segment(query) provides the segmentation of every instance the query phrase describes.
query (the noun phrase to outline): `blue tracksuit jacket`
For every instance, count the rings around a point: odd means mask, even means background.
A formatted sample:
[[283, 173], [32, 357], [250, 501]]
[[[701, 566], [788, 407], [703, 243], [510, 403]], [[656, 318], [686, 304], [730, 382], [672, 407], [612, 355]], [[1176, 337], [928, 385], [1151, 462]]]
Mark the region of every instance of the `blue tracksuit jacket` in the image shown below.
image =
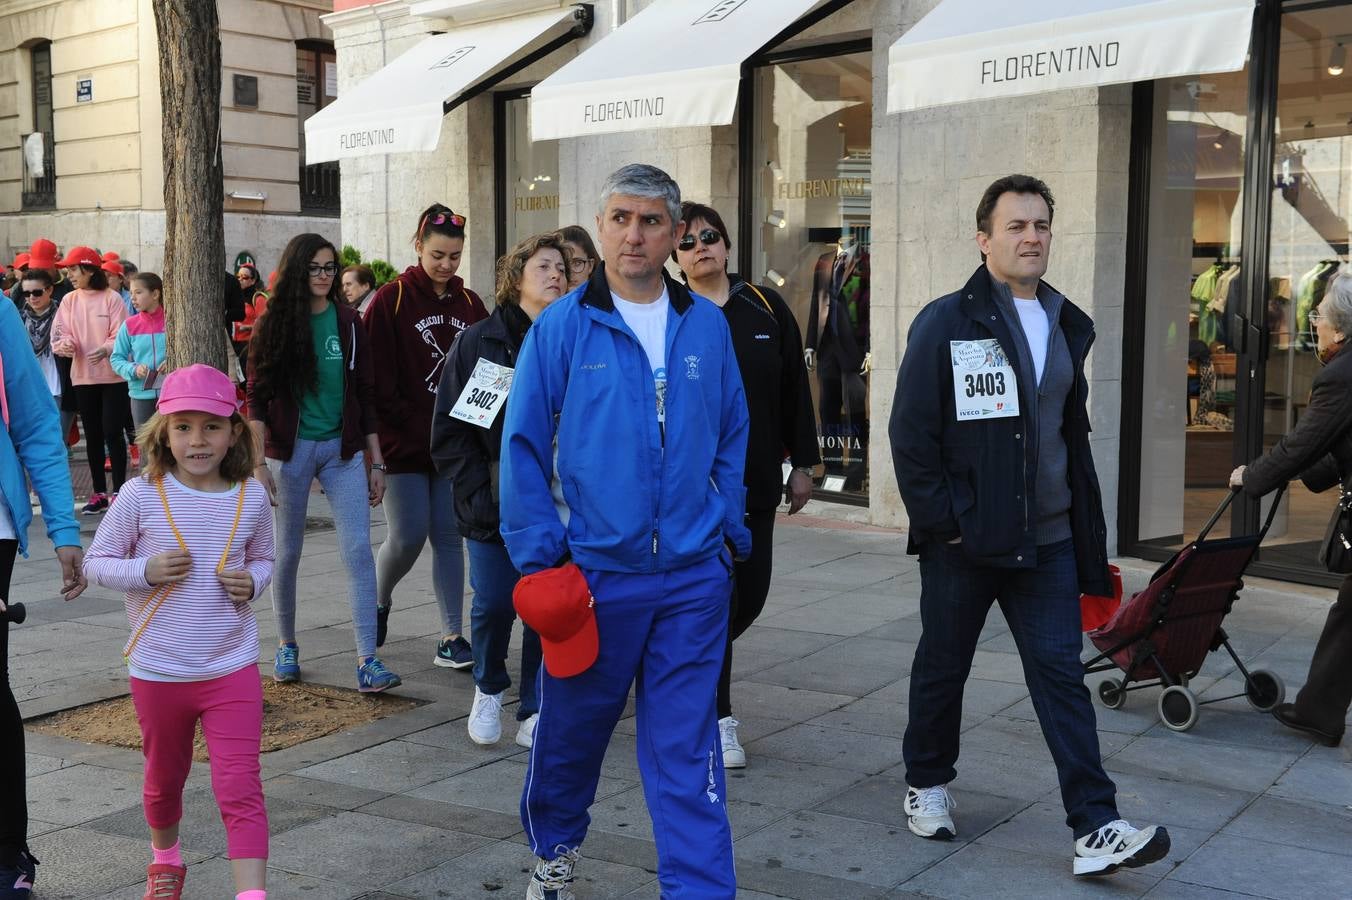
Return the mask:
[[558, 564], [569, 555], [583, 569], [633, 573], [671, 571], [713, 558], [727, 538], [741, 559], [750, 554], [750, 535], [744, 523], [744, 463], [749, 424], [743, 387], [726, 319], [715, 305], [667, 277], [670, 305], [666, 337], [667, 381], [665, 432], [658, 426], [654, 380], [644, 349], [614, 307], [603, 265], [589, 282], [549, 306], [531, 327], [521, 350], [507, 406], [500, 469], [501, 533], [517, 570], [527, 574]]

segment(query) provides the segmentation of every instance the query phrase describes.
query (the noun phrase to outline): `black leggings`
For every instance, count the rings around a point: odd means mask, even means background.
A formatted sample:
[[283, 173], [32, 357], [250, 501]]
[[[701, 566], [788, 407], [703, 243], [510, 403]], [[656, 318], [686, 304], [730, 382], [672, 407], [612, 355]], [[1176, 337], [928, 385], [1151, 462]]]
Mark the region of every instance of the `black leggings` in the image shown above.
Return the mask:
[[[19, 709], [10, 686], [8, 656], [9, 622], [0, 620], [0, 671], [3, 675], [3, 688], [0, 692], [0, 865], [12, 865], [18, 853], [27, 849], [26, 836], [28, 823], [26, 803], [24, 732]], [[8, 604], [10, 596], [9, 586], [17, 547], [16, 540], [2, 540], [0, 544], [0, 596]]]
[[751, 532], [752, 552], [747, 561], [735, 563], [735, 580], [732, 594], [727, 645], [717, 690], [717, 702], [718, 718], [731, 716], [730, 685], [733, 641], [748, 629], [763, 610], [769, 591], [772, 567], [773, 534], [776, 510], [747, 512], [746, 522]]
[[107, 482], [104, 469], [105, 458], [111, 461], [114, 491], [119, 490], [125, 480], [127, 465], [127, 446], [124, 434], [129, 405], [127, 387], [124, 381], [108, 384], [78, 385], [75, 389], [86, 445], [87, 458], [94, 493], [107, 493]]

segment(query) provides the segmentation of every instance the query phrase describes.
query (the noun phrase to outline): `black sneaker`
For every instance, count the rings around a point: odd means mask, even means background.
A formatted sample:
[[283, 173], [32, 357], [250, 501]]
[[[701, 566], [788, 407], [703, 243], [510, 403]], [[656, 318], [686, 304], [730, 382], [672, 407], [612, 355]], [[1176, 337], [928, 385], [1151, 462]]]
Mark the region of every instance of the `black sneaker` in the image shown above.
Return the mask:
[[434, 661], [435, 666], [457, 669], [466, 669], [474, 664], [471, 645], [463, 636], [457, 636], [449, 639], [444, 639], [439, 642]]
[[376, 643], [377, 648], [383, 647], [386, 640], [387, 634], [388, 619], [391, 607], [387, 605], [377, 605], [377, 620]]
[[20, 851], [11, 865], [0, 865], [0, 900], [29, 900], [36, 878], [35, 869], [39, 862], [29, 851]]

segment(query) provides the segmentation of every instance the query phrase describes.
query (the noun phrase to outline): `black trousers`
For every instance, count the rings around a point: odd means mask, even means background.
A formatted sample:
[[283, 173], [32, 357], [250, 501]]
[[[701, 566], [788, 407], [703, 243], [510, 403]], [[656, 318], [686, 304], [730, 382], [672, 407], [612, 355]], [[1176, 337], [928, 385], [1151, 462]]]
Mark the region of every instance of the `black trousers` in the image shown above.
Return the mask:
[[[28, 823], [26, 801], [24, 731], [18, 706], [10, 686], [8, 656], [9, 622], [0, 620], [0, 670], [4, 687], [0, 691], [0, 865], [12, 865], [18, 853], [27, 849], [26, 838]], [[17, 540], [0, 540], [0, 595], [8, 605], [11, 596], [9, 588], [17, 547]]]
[[1318, 640], [1310, 666], [1307, 681], [1295, 700], [1297, 712], [1303, 720], [1333, 733], [1343, 733], [1348, 709], [1352, 704], [1352, 574], [1343, 581]]
[[731, 600], [728, 638], [717, 690], [717, 709], [719, 718], [731, 716], [730, 685], [733, 641], [750, 627], [763, 610], [768, 594], [772, 569], [773, 534], [776, 510], [747, 512], [746, 521], [752, 536], [752, 553], [745, 562], [734, 563], [735, 577]]
[[105, 458], [111, 461], [114, 491], [119, 490], [126, 478], [128, 451], [124, 431], [129, 410], [128, 391], [124, 381], [109, 384], [77, 385], [75, 389], [86, 445], [87, 460], [95, 493], [107, 493], [107, 482], [104, 467]]

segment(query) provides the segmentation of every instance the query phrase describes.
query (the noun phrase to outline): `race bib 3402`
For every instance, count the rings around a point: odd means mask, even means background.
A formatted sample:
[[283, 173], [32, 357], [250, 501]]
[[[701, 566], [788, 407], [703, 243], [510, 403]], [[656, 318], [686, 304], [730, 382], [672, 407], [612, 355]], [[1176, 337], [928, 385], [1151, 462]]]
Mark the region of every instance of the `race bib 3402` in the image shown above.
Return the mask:
[[450, 412], [450, 416], [486, 429], [490, 428], [507, 400], [514, 375], [513, 368], [496, 364], [480, 358], [455, 405]]

